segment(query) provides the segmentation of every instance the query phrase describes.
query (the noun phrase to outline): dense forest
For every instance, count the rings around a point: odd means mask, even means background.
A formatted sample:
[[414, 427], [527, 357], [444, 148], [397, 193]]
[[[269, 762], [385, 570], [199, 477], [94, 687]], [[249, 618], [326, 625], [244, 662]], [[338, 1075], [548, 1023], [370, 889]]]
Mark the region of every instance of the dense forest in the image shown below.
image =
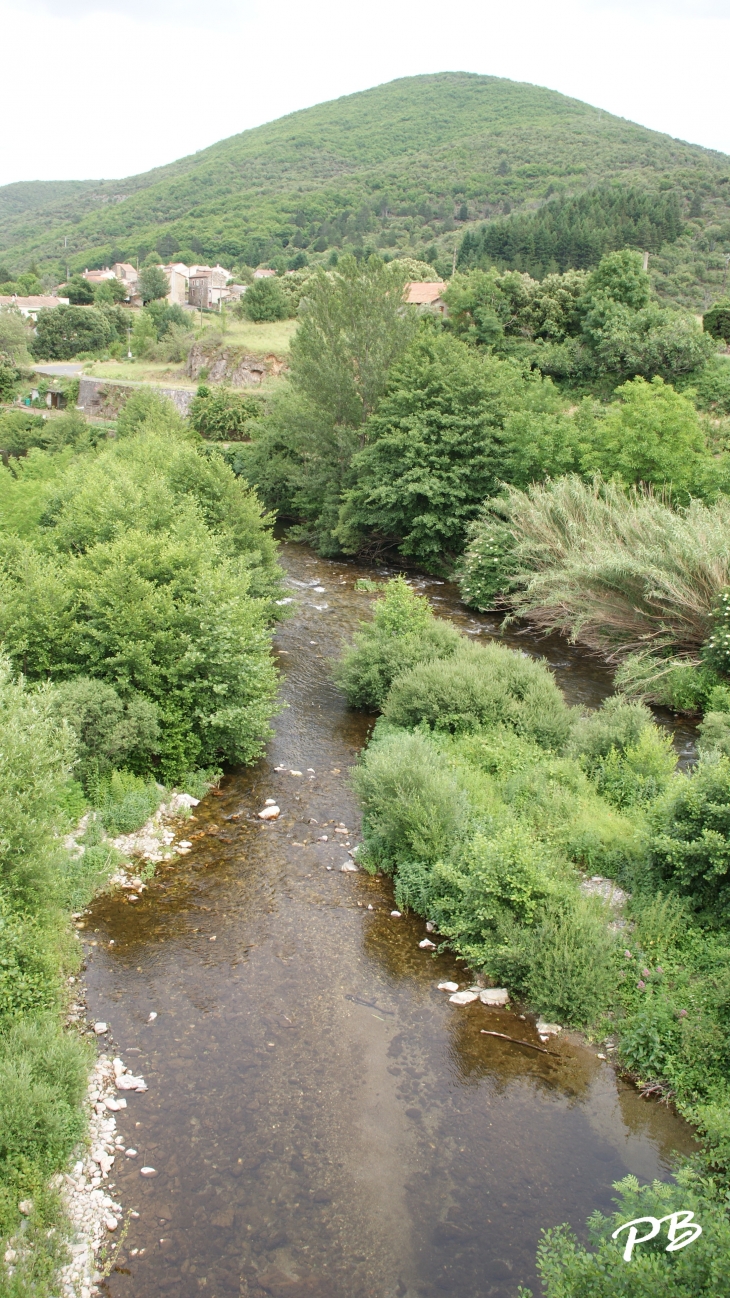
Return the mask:
[[[152, 251], [188, 262], [220, 260], [226, 266], [323, 262], [348, 249], [359, 256], [375, 251], [426, 258], [449, 270], [464, 233], [468, 236], [462, 264], [471, 264], [482, 239], [480, 222], [495, 220], [501, 239], [497, 262], [517, 265], [512, 251], [516, 242], [521, 270], [593, 264], [603, 251], [644, 239], [653, 250], [663, 234], [676, 241], [679, 222], [689, 221], [693, 234], [711, 230], [707, 248], [693, 248], [713, 283], [715, 253], [725, 247], [730, 210], [727, 181], [730, 170], [725, 156], [653, 132], [547, 89], [463, 72], [405, 79], [300, 112], [226, 140], [192, 156], [138, 177], [96, 183], [10, 186], [0, 192], [0, 259], [10, 280], [34, 266], [42, 277], [60, 283], [67, 273], [124, 259], [143, 259]], [[618, 180], [628, 196], [612, 200], [608, 217], [600, 211], [608, 200], [587, 200], [587, 208], [574, 212], [570, 199]], [[564, 260], [574, 246], [558, 231], [571, 224], [579, 260]], [[510, 211], [521, 217], [514, 226], [501, 220]], [[522, 223], [536, 218], [540, 236]], [[617, 243], [620, 230], [631, 238]], [[547, 199], [547, 216], [538, 214]]]

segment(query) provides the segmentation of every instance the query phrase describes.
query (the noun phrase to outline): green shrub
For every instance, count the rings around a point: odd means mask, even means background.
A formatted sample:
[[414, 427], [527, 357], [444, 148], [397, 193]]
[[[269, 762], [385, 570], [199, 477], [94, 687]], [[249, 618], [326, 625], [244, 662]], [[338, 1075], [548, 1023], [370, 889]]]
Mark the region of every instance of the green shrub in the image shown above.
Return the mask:
[[260, 418], [263, 413], [262, 402], [256, 398], [232, 391], [223, 385], [211, 389], [201, 384], [192, 402], [190, 410], [190, 422], [195, 431], [210, 441], [231, 440], [240, 440], [250, 435], [247, 428], [249, 421]]
[[410, 728], [424, 722], [433, 729], [462, 733], [484, 727], [506, 726], [548, 748], [561, 749], [567, 740], [571, 724], [571, 714], [547, 667], [542, 663], [495, 644], [484, 645], [464, 643], [451, 658], [422, 664], [395, 679], [384, 708], [384, 716], [394, 724]]
[[509, 590], [510, 580], [516, 570], [515, 541], [508, 523], [499, 516], [499, 501], [486, 507], [483, 516], [470, 525], [467, 536], [467, 545], [459, 566], [458, 577], [461, 596], [465, 603], [482, 611], [493, 608]]
[[[698, 727], [698, 747], [700, 754], [707, 756], [713, 753], [730, 758], [730, 717], [726, 710], [720, 711], [708, 711]], [[713, 694], [717, 693], [713, 689]]]
[[[616, 1183], [616, 1210], [609, 1218], [595, 1212], [588, 1222], [592, 1251], [579, 1242], [566, 1224], [546, 1231], [538, 1248], [538, 1270], [546, 1298], [660, 1298], [728, 1298], [730, 1287], [727, 1258], [730, 1254], [730, 1228], [725, 1205], [711, 1183], [689, 1168], [679, 1173], [674, 1184], [656, 1181], [642, 1187], [633, 1175]], [[627, 1222], [650, 1216], [660, 1219], [680, 1209], [692, 1211], [703, 1232], [696, 1243], [667, 1254], [667, 1224], [652, 1241], [636, 1246], [629, 1264], [622, 1259], [627, 1236], [626, 1230], [614, 1241], [612, 1233]], [[522, 1290], [523, 1298], [528, 1298], [528, 1291]]]
[[261, 322], [283, 320], [289, 315], [289, 305], [286, 295], [275, 277], [269, 277], [256, 280], [247, 289], [241, 303], [242, 310], [246, 318], [255, 322]]
[[598, 710], [577, 724], [571, 738], [571, 747], [580, 757], [581, 762], [603, 796], [618, 807], [653, 801], [667, 785], [676, 767], [677, 757], [669, 734], [659, 730], [645, 704], [630, 702], [618, 695], [607, 699]]
[[704, 652], [705, 659], [711, 668], [726, 676], [730, 674], [730, 589], [719, 592], [712, 610], [712, 631], [707, 641]]
[[386, 735], [366, 750], [362, 762], [353, 775], [353, 785], [363, 807], [364, 837], [368, 859], [378, 868], [391, 873], [406, 859], [432, 863], [449, 850], [452, 841], [463, 832], [467, 810], [466, 798], [426, 737], [395, 732]]
[[114, 770], [107, 779], [99, 782], [94, 801], [95, 809], [109, 835], [128, 834], [141, 827], [157, 808], [165, 791], [153, 780], [145, 780], [129, 772]]
[[543, 911], [530, 936], [524, 989], [530, 1003], [549, 1017], [575, 1025], [591, 1024], [609, 1007], [616, 983], [615, 954], [616, 939], [607, 927], [607, 917], [603, 906], [589, 903], [588, 899], [573, 899], [569, 905], [549, 905]]
[[38, 922], [37, 918], [19, 914], [12, 910], [7, 900], [0, 893], [0, 1033], [16, 1017], [55, 1008], [58, 998], [58, 952], [53, 933]]
[[[30, 1020], [12, 1027], [0, 1040], [0, 1186], [17, 1184], [17, 1171], [23, 1168], [28, 1175], [35, 1168], [47, 1175], [61, 1168], [84, 1129], [85, 1117], [80, 1104], [87, 1087], [90, 1052], [77, 1037], [62, 1033], [54, 1021]], [[15, 1223], [18, 1203], [4, 1201], [0, 1188], [0, 1233]]]
[[404, 577], [397, 577], [386, 584], [382, 598], [374, 602], [372, 623], [361, 623], [361, 630], [355, 635], [353, 646], [345, 652], [335, 668], [335, 681], [344, 691], [351, 706], [376, 711], [382, 708], [394, 678], [405, 670], [430, 659], [451, 657], [462, 639], [450, 623], [437, 620], [432, 613], [427, 600], [411, 591]]
[[707, 908], [710, 912], [727, 917], [730, 909], [730, 758], [702, 759], [693, 775], [678, 777], [657, 809], [651, 850], [654, 866], [660, 876], [680, 892], [690, 897], [694, 906]]
[[124, 700], [110, 684], [84, 676], [57, 684], [52, 696], [54, 709], [60, 717], [64, 718], [75, 736], [78, 759], [75, 771], [87, 793], [91, 793], [102, 779], [109, 776], [113, 768], [127, 766], [139, 772], [149, 770], [152, 758], [159, 750], [158, 710], [154, 703], [142, 694], [134, 692]]

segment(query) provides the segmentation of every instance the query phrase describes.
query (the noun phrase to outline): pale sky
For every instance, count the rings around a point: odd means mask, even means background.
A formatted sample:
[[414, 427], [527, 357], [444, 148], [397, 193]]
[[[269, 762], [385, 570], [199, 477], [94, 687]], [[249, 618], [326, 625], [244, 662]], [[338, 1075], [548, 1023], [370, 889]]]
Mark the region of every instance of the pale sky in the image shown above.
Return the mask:
[[266, 5], [262, 0], [0, 0], [0, 28], [3, 38], [3, 74], [0, 80], [0, 185], [17, 180], [122, 177], [168, 162], [233, 134], [301, 108], [401, 77], [437, 71], [465, 70], [544, 85], [673, 136], [730, 153], [730, 114], [727, 110], [728, 56], [730, 52], [730, 0], [506, 0], [463, 0], [454, 7], [429, 0], [374, 0], [362, 7], [336, 0], [281, 0]]

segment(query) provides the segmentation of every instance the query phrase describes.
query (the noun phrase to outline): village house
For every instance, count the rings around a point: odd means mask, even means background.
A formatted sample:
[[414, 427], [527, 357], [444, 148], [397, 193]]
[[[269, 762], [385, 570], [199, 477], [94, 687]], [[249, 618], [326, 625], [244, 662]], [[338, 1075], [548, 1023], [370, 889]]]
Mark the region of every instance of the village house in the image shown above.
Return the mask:
[[232, 296], [227, 283], [232, 277], [231, 272], [218, 264], [214, 267], [196, 265], [190, 267], [188, 281], [189, 286], [188, 295], [189, 304], [199, 309], [214, 309]]
[[447, 286], [442, 280], [433, 282], [407, 282], [404, 289], [405, 302], [443, 316], [448, 314], [446, 303], [442, 300], [442, 295]]
[[253, 271], [253, 278], [258, 279], [272, 277], [276, 275], [276, 271], [268, 268], [260, 268]]
[[40, 295], [23, 297], [13, 296], [0, 296], [0, 307], [15, 308], [26, 318], [30, 318], [36, 323], [39, 310], [54, 308], [61, 305], [69, 305], [69, 298], [47, 295]]

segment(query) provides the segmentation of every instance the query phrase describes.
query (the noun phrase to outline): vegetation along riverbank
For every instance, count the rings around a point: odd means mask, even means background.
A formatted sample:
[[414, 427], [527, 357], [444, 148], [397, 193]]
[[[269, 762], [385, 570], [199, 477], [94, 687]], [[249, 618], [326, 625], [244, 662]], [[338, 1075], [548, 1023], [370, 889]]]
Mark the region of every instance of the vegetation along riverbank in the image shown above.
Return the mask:
[[[0, 573], [3, 653], [0, 680], [0, 1230], [7, 1253], [2, 1293], [55, 1293], [57, 1267], [65, 1260], [66, 1223], [56, 1173], [66, 1170], [71, 1152], [85, 1136], [88, 1073], [94, 1058], [77, 999], [81, 954], [70, 921], [113, 876], [132, 876], [141, 888], [153, 862], [173, 850], [174, 822], [216, 779], [221, 762], [254, 762], [266, 742], [278, 684], [268, 645], [280, 576], [268, 522], [254, 496], [166, 403], [148, 391], [128, 402], [112, 440], [73, 411], [49, 424], [45, 443], [0, 469]], [[18, 432], [24, 416], [2, 415], [3, 432]], [[148, 834], [135, 844], [133, 833], [152, 817]], [[144, 854], [125, 873], [130, 849]], [[162, 802], [169, 818], [154, 815]]]
[[[728, 964], [726, 855], [730, 810], [730, 761], [723, 748], [723, 713], [709, 716], [700, 731], [700, 759], [691, 773], [679, 772], [671, 739], [643, 704], [615, 694], [588, 716], [568, 707], [544, 663], [498, 644], [475, 642], [434, 617], [426, 601], [399, 578], [390, 581], [335, 673], [353, 706], [381, 713], [369, 745], [353, 777], [364, 810], [362, 865], [393, 875], [396, 903], [430, 919], [434, 941], [444, 943], [484, 976], [554, 1022], [583, 1027], [599, 1038], [645, 1090], [669, 1097], [700, 1129], [707, 1141], [704, 1153], [679, 1173], [676, 1186], [639, 1187], [631, 1177], [621, 1185], [615, 1218], [593, 1219], [594, 1252], [561, 1229], [547, 1234], [540, 1251], [540, 1272], [549, 1295], [652, 1295], [659, 1283], [682, 1295], [729, 1292], [725, 1263], [730, 1240], [726, 1197], [729, 1178], [727, 968]], [[662, 1216], [682, 1206], [696, 1210], [708, 1235], [702, 1251], [672, 1259], [657, 1247], [627, 1271], [610, 1232], [623, 1221], [648, 1214]]]

